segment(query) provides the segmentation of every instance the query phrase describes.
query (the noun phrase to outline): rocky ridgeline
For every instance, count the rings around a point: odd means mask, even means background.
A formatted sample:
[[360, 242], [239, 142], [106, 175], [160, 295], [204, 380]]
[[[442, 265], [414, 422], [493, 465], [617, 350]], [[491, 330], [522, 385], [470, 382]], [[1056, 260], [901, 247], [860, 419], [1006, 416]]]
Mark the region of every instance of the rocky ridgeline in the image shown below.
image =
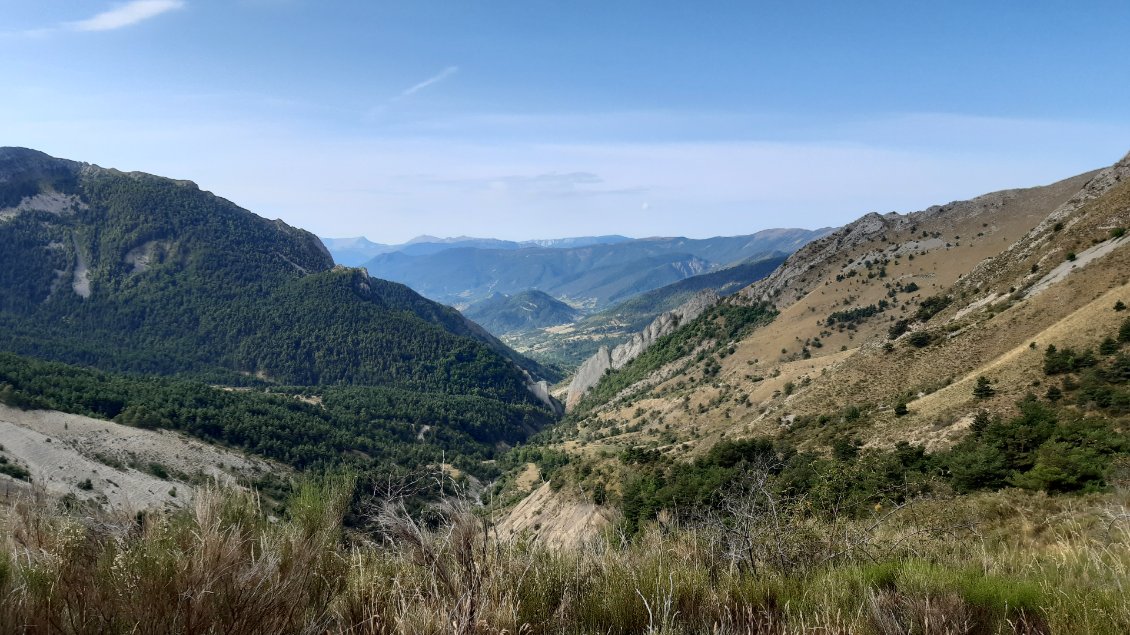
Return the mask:
[[[954, 286], [956, 292], [971, 291], [1001, 280], [1010, 279], [1012, 284], [1020, 289], [1036, 284], [1045, 276], [1049, 257], [1063, 256], [1059, 251], [1046, 252], [1039, 260], [1036, 271], [1031, 269], [1028, 262], [1041, 253], [1058, 232], [1057, 227], [1069, 230], [1084, 219], [1084, 215], [1079, 213], [1087, 204], [1099, 198], [1121, 183], [1130, 180], [1130, 153], [1110, 167], [1095, 173], [1076, 194], [1056, 209], [1034, 228], [999, 254], [982, 262]], [[1128, 218], [1113, 218], [1110, 227], [1125, 226]]]
[[[754, 302], [761, 301], [771, 302], [781, 308], [792, 304], [807, 292], [806, 285], [815, 284], [829, 274], [833, 265], [857, 247], [871, 244], [888, 232], [900, 229], [909, 222], [906, 216], [895, 213], [885, 214], [870, 213], [824, 237], [811, 242], [792, 255], [773, 273], [739, 292], [739, 296]], [[792, 288], [796, 293], [786, 292]]]
[[[824, 237], [813, 241], [794, 253], [774, 273], [739, 292], [739, 296], [753, 302], [762, 301], [771, 302], [781, 310], [799, 300], [816, 285], [835, 272], [844, 272], [857, 267], [861, 260], [903, 256], [948, 246], [947, 241], [956, 240], [951, 230], [963, 221], [985, 215], [990, 216], [1025, 191], [1016, 189], [995, 192], [964, 201], [956, 201], [908, 214], [890, 213], [885, 214], [869, 213]], [[917, 235], [900, 243], [895, 234], [908, 230]], [[846, 254], [856, 254], [855, 264], [845, 263]], [[926, 235], [917, 234], [919, 230], [929, 231]], [[860, 250], [869, 250], [860, 256]]]
[[677, 329], [680, 325], [690, 321], [718, 302], [719, 295], [711, 289], [696, 294], [689, 300], [675, 309], [658, 316], [642, 331], [633, 335], [631, 339], [610, 350], [605, 345], [579, 367], [570, 384], [566, 399], [566, 408], [570, 409], [581, 399], [588, 390], [597, 384], [607, 371], [621, 368], [641, 354], [659, 339]]

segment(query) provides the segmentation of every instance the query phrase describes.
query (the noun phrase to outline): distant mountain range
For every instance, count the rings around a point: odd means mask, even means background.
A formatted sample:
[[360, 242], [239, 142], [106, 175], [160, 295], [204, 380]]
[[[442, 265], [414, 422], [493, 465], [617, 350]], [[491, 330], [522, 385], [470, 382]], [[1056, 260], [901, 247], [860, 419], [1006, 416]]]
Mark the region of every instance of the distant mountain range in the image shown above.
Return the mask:
[[354, 262], [363, 252], [382, 251], [361, 264], [374, 276], [403, 283], [431, 299], [463, 308], [499, 293], [511, 295], [534, 288], [585, 312], [596, 311], [659, 287], [744, 262], [786, 256], [813, 239], [825, 234], [827, 230], [771, 229], [749, 235], [695, 239], [681, 237], [632, 239], [621, 236], [580, 237], [519, 243], [476, 238], [436, 239], [427, 236], [396, 247], [377, 245], [361, 239], [330, 240], [325, 243], [339, 262]]
[[381, 254], [397, 252], [413, 255], [425, 255], [456, 248], [497, 249], [510, 250], [528, 248], [564, 248], [581, 247], [599, 244], [613, 244], [632, 241], [631, 238], [616, 235], [579, 237], [518, 241], [463, 236], [447, 238], [440, 238], [428, 235], [421, 235], [402, 244], [382, 244], [373, 242], [364, 237], [338, 238], [325, 238], [321, 239], [338, 264], [349, 266], [358, 266]]

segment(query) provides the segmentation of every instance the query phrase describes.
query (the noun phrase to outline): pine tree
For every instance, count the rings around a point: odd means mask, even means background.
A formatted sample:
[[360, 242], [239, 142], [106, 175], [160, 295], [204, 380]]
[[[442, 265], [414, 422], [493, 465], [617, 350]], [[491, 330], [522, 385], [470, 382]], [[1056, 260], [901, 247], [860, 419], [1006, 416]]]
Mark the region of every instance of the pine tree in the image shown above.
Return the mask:
[[977, 380], [976, 384], [973, 390], [973, 397], [980, 399], [986, 399], [995, 395], [995, 389], [992, 387], [988, 378], [984, 376], [980, 376]]
[[975, 436], [979, 437], [991, 423], [991, 418], [989, 414], [986, 410], [982, 409], [975, 416], [970, 426], [970, 430]]

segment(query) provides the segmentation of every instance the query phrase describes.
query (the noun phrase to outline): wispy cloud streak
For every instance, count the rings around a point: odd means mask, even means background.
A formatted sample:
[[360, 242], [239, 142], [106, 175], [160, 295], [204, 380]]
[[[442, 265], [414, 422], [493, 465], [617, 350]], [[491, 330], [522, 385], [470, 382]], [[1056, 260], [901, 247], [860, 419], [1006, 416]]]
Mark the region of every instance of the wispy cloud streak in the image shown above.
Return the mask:
[[65, 24], [64, 29], [75, 31], [107, 31], [127, 27], [155, 17], [171, 11], [183, 8], [185, 4], [184, 0], [132, 0], [86, 19]]
[[398, 95], [397, 99], [403, 99], [411, 96], [422, 90], [440, 82], [450, 77], [459, 71], [459, 66], [448, 66], [437, 74], [404, 90]]

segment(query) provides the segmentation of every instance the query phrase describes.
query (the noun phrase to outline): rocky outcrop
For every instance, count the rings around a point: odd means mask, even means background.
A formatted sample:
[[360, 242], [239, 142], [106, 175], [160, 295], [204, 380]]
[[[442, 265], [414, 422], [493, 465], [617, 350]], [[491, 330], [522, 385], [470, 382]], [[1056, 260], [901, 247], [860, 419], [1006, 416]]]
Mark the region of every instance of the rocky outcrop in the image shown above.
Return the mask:
[[[973, 290], [998, 280], [1013, 278], [1012, 283], [1022, 289], [1034, 284], [1037, 291], [1029, 290], [1028, 295], [1046, 288], [1067, 270], [1078, 265], [1074, 263], [1055, 267], [1060, 270], [1048, 274], [1043, 266], [1037, 271], [1029, 269], [1028, 261], [1045, 249], [1062, 229], [1070, 229], [1074, 224], [1083, 220], [1081, 212], [1093, 201], [1103, 196], [1117, 186], [1130, 180], [1130, 153], [1119, 161], [1106, 169], [1075, 178], [1090, 177], [1073, 196], [1055, 209], [1041, 222], [1029, 232], [996, 256], [986, 259], [955, 285], [955, 291], [960, 292]], [[1123, 224], [1125, 219], [1119, 219], [1117, 226]], [[1086, 253], [1092, 253], [1093, 249], [1087, 249]], [[1040, 264], [1049, 257], [1045, 255]]]
[[[550, 394], [548, 381], [544, 380], [533, 381], [531, 378], [527, 380], [526, 387], [535, 397], [545, 405], [553, 410], [556, 416], [560, 416], [563, 412], [563, 406]], [[528, 379], [530, 373], [526, 373]]]
[[10, 219], [24, 212], [44, 212], [64, 216], [73, 214], [80, 210], [88, 209], [88, 205], [80, 200], [78, 196], [56, 192], [47, 192], [25, 197], [15, 206], [0, 209], [0, 220]]
[[582, 491], [554, 489], [547, 481], [538, 487], [498, 520], [496, 527], [497, 534], [505, 538], [514, 539], [525, 536], [536, 540], [542, 544], [555, 549], [576, 549], [595, 536], [614, 522], [617, 516], [612, 508], [595, 504], [590, 494]]
[[72, 236], [76, 259], [73, 275], [72, 284], [73, 291], [78, 295], [84, 299], [88, 299], [91, 295], [91, 285], [89, 264], [77, 239]]
[[610, 351], [607, 346], [601, 346], [598, 351], [581, 365], [573, 376], [566, 398], [566, 411], [572, 409], [588, 390], [599, 382], [600, 378], [612, 368]]
[[[940, 230], [978, 217], [995, 218], [1004, 207], [1021, 205], [1029, 207], [1047, 204], [1046, 198], [1054, 198], [1064, 191], [1074, 192], [1098, 173], [1087, 173], [1047, 186], [1034, 188], [1003, 190], [964, 201], [956, 201], [908, 214], [890, 213], [884, 214], [870, 213], [806, 245], [791, 255], [776, 271], [739, 292], [739, 297], [751, 302], [770, 302], [781, 311], [799, 300], [830, 276], [859, 269], [862, 262], [909, 255], [948, 246], [949, 234]], [[916, 230], [922, 226], [931, 226], [934, 232], [919, 234]], [[1048, 233], [1056, 219], [1050, 218], [1045, 224]], [[915, 235], [907, 241], [907, 231]], [[1108, 185], [1113, 176], [1102, 182]], [[853, 254], [846, 262], [845, 254]]]
[[572, 408], [607, 372], [621, 368], [644, 352], [659, 339], [675, 330], [681, 325], [692, 320], [718, 301], [719, 297], [715, 291], [707, 290], [697, 294], [674, 310], [659, 315], [642, 331], [634, 335], [627, 341], [610, 350], [603, 346], [579, 367], [570, 384], [566, 399], [566, 410]]
[[146, 272], [155, 264], [161, 262], [169, 251], [171, 246], [169, 241], [150, 240], [128, 251], [124, 258], [124, 263], [132, 267], [131, 275]]
[[[884, 214], [871, 213], [823, 237], [809, 243], [792, 255], [772, 274], [742, 290], [739, 295], [749, 300], [771, 302], [782, 308], [799, 299], [803, 285], [828, 274], [825, 269], [845, 252], [871, 242], [890, 231], [896, 231], [908, 224], [907, 217], [896, 213]], [[790, 288], [797, 293], [787, 293]]]

